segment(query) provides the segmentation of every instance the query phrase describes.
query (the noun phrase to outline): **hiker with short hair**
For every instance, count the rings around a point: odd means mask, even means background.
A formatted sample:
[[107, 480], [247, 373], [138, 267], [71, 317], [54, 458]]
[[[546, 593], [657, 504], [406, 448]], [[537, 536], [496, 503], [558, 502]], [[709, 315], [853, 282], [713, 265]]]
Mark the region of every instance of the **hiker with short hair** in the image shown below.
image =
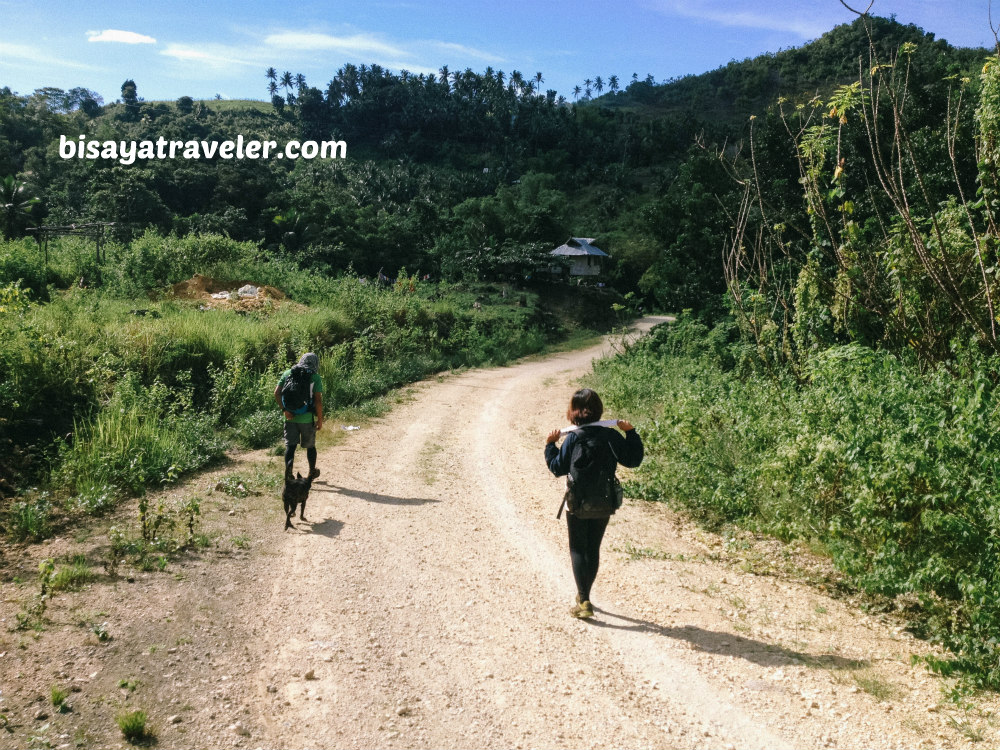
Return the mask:
[[[582, 619], [592, 617], [591, 590], [598, 571], [600, 548], [610, 517], [621, 504], [621, 487], [614, 473], [618, 464], [631, 468], [639, 467], [644, 455], [643, 443], [632, 425], [624, 420], [601, 420], [603, 405], [598, 393], [585, 387], [573, 394], [567, 413], [571, 427], [553, 430], [546, 438], [545, 457], [547, 465], [555, 476], [567, 476], [567, 490], [559, 512], [566, 508], [571, 564], [577, 588], [576, 604], [569, 610], [572, 616]], [[564, 432], [566, 437], [560, 449], [555, 445]], [[612, 424], [623, 430], [624, 436], [613, 428]]]
[[309, 478], [317, 478], [321, 471], [316, 468], [317, 450], [315, 445], [316, 433], [323, 426], [323, 381], [318, 372], [318, 356], [312, 352], [302, 355], [297, 364], [282, 374], [274, 392], [275, 399], [282, 409], [285, 419], [284, 430], [285, 452], [285, 479], [291, 479], [296, 446], [300, 444], [306, 451], [309, 468]]

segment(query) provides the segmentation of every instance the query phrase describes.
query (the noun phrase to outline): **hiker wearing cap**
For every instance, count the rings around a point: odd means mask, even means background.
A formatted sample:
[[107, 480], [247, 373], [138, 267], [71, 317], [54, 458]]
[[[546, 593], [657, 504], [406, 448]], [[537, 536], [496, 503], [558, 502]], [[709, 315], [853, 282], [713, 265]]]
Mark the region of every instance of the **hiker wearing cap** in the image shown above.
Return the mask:
[[[639, 466], [644, 456], [643, 443], [632, 425], [624, 420], [601, 420], [604, 405], [596, 391], [584, 388], [573, 394], [567, 413], [571, 426], [564, 429], [555, 429], [546, 436], [545, 458], [550, 471], [556, 476], [567, 476], [567, 490], [556, 518], [566, 509], [571, 563], [577, 589], [576, 603], [569, 611], [573, 617], [584, 619], [592, 617], [591, 590], [599, 568], [600, 546], [611, 516], [622, 503], [621, 487], [615, 475], [618, 464], [632, 468]], [[556, 444], [563, 434], [567, 435], [560, 448]]]
[[323, 381], [318, 372], [318, 356], [313, 353], [305, 353], [297, 364], [283, 373], [274, 391], [274, 398], [282, 409], [285, 419], [284, 430], [285, 452], [285, 479], [293, 478], [293, 464], [296, 447], [300, 444], [306, 449], [310, 479], [320, 476], [320, 470], [316, 468], [317, 451], [315, 443], [316, 431], [321, 430], [323, 423]]

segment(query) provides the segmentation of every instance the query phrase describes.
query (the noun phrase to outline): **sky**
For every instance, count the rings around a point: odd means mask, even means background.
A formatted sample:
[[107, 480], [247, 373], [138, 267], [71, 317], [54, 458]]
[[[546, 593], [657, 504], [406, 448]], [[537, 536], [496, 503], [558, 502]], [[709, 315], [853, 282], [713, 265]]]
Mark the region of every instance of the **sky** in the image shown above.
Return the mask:
[[[185, 95], [198, 99], [268, 99], [266, 68], [303, 74], [309, 84], [322, 89], [344, 63], [377, 63], [396, 72], [437, 73], [444, 64], [451, 70], [519, 70], [528, 79], [542, 72], [542, 90], [551, 88], [571, 99], [573, 87], [589, 78], [617, 76], [624, 86], [634, 73], [660, 81], [715, 69], [729, 62], [801, 45], [856, 17], [837, 0], [537, 0], [478, 2], [471, 0], [317, 0], [287, 3], [248, 1], [195, 2], [148, 0], [0, 0], [0, 85], [24, 95], [46, 85], [66, 89], [81, 86], [98, 92], [108, 103], [120, 98], [122, 82], [133, 78], [142, 99], [172, 100]], [[920, 27], [957, 47], [994, 47], [989, 0], [874, 0], [871, 12]], [[1000, 23], [1000, 0], [996, 2], [994, 25]], [[862, 0], [848, 0], [848, 4], [862, 11]]]

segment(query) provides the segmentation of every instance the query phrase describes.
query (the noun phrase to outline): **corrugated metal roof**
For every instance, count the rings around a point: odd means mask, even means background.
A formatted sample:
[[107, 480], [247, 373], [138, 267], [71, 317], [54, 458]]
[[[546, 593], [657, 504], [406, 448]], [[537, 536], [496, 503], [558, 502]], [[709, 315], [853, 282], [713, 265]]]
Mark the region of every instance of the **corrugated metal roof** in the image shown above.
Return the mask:
[[587, 256], [585, 255], [610, 257], [609, 255], [592, 244], [595, 238], [581, 238], [573, 237], [564, 244], [551, 251], [550, 254], [564, 256]]

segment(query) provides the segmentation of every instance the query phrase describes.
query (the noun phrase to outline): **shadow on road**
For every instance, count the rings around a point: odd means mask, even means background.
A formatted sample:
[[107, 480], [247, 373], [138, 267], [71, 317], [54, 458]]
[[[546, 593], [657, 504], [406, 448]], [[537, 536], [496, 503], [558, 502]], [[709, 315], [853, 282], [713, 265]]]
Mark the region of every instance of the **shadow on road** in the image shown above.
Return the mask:
[[594, 610], [605, 614], [610, 618], [632, 624], [621, 624], [593, 619], [585, 620], [588, 624], [598, 627], [652, 633], [679, 640], [687, 641], [693, 648], [706, 653], [725, 655], [742, 658], [759, 665], [769, 667], [787, 666], [791, 662], [800, 662], [809, 666], [843, 670], [856, 670], [869, 666], [869, 661], [850, 659], [834, 654], [810, 654], [736, 635], [708, 630], [695, 626], [667, 627], [651, 622], [600, 609], [595, 606]]
[[364, 500], [370, 502], [395, 505], [420, 505], [439, 502], [438, 500], [430, 498], [403, 498], [380, 494], [359, 491], [337, 486], [330, 483], [326, 488], [313, 487], [313, 492], [322, 492], [333, 493]]
[[332, 519], [326, 519], [320, 522], [312, 524], [309, 531], [326, 537], [332, 538], [338, 536], [344, 526], [343, 522]]

